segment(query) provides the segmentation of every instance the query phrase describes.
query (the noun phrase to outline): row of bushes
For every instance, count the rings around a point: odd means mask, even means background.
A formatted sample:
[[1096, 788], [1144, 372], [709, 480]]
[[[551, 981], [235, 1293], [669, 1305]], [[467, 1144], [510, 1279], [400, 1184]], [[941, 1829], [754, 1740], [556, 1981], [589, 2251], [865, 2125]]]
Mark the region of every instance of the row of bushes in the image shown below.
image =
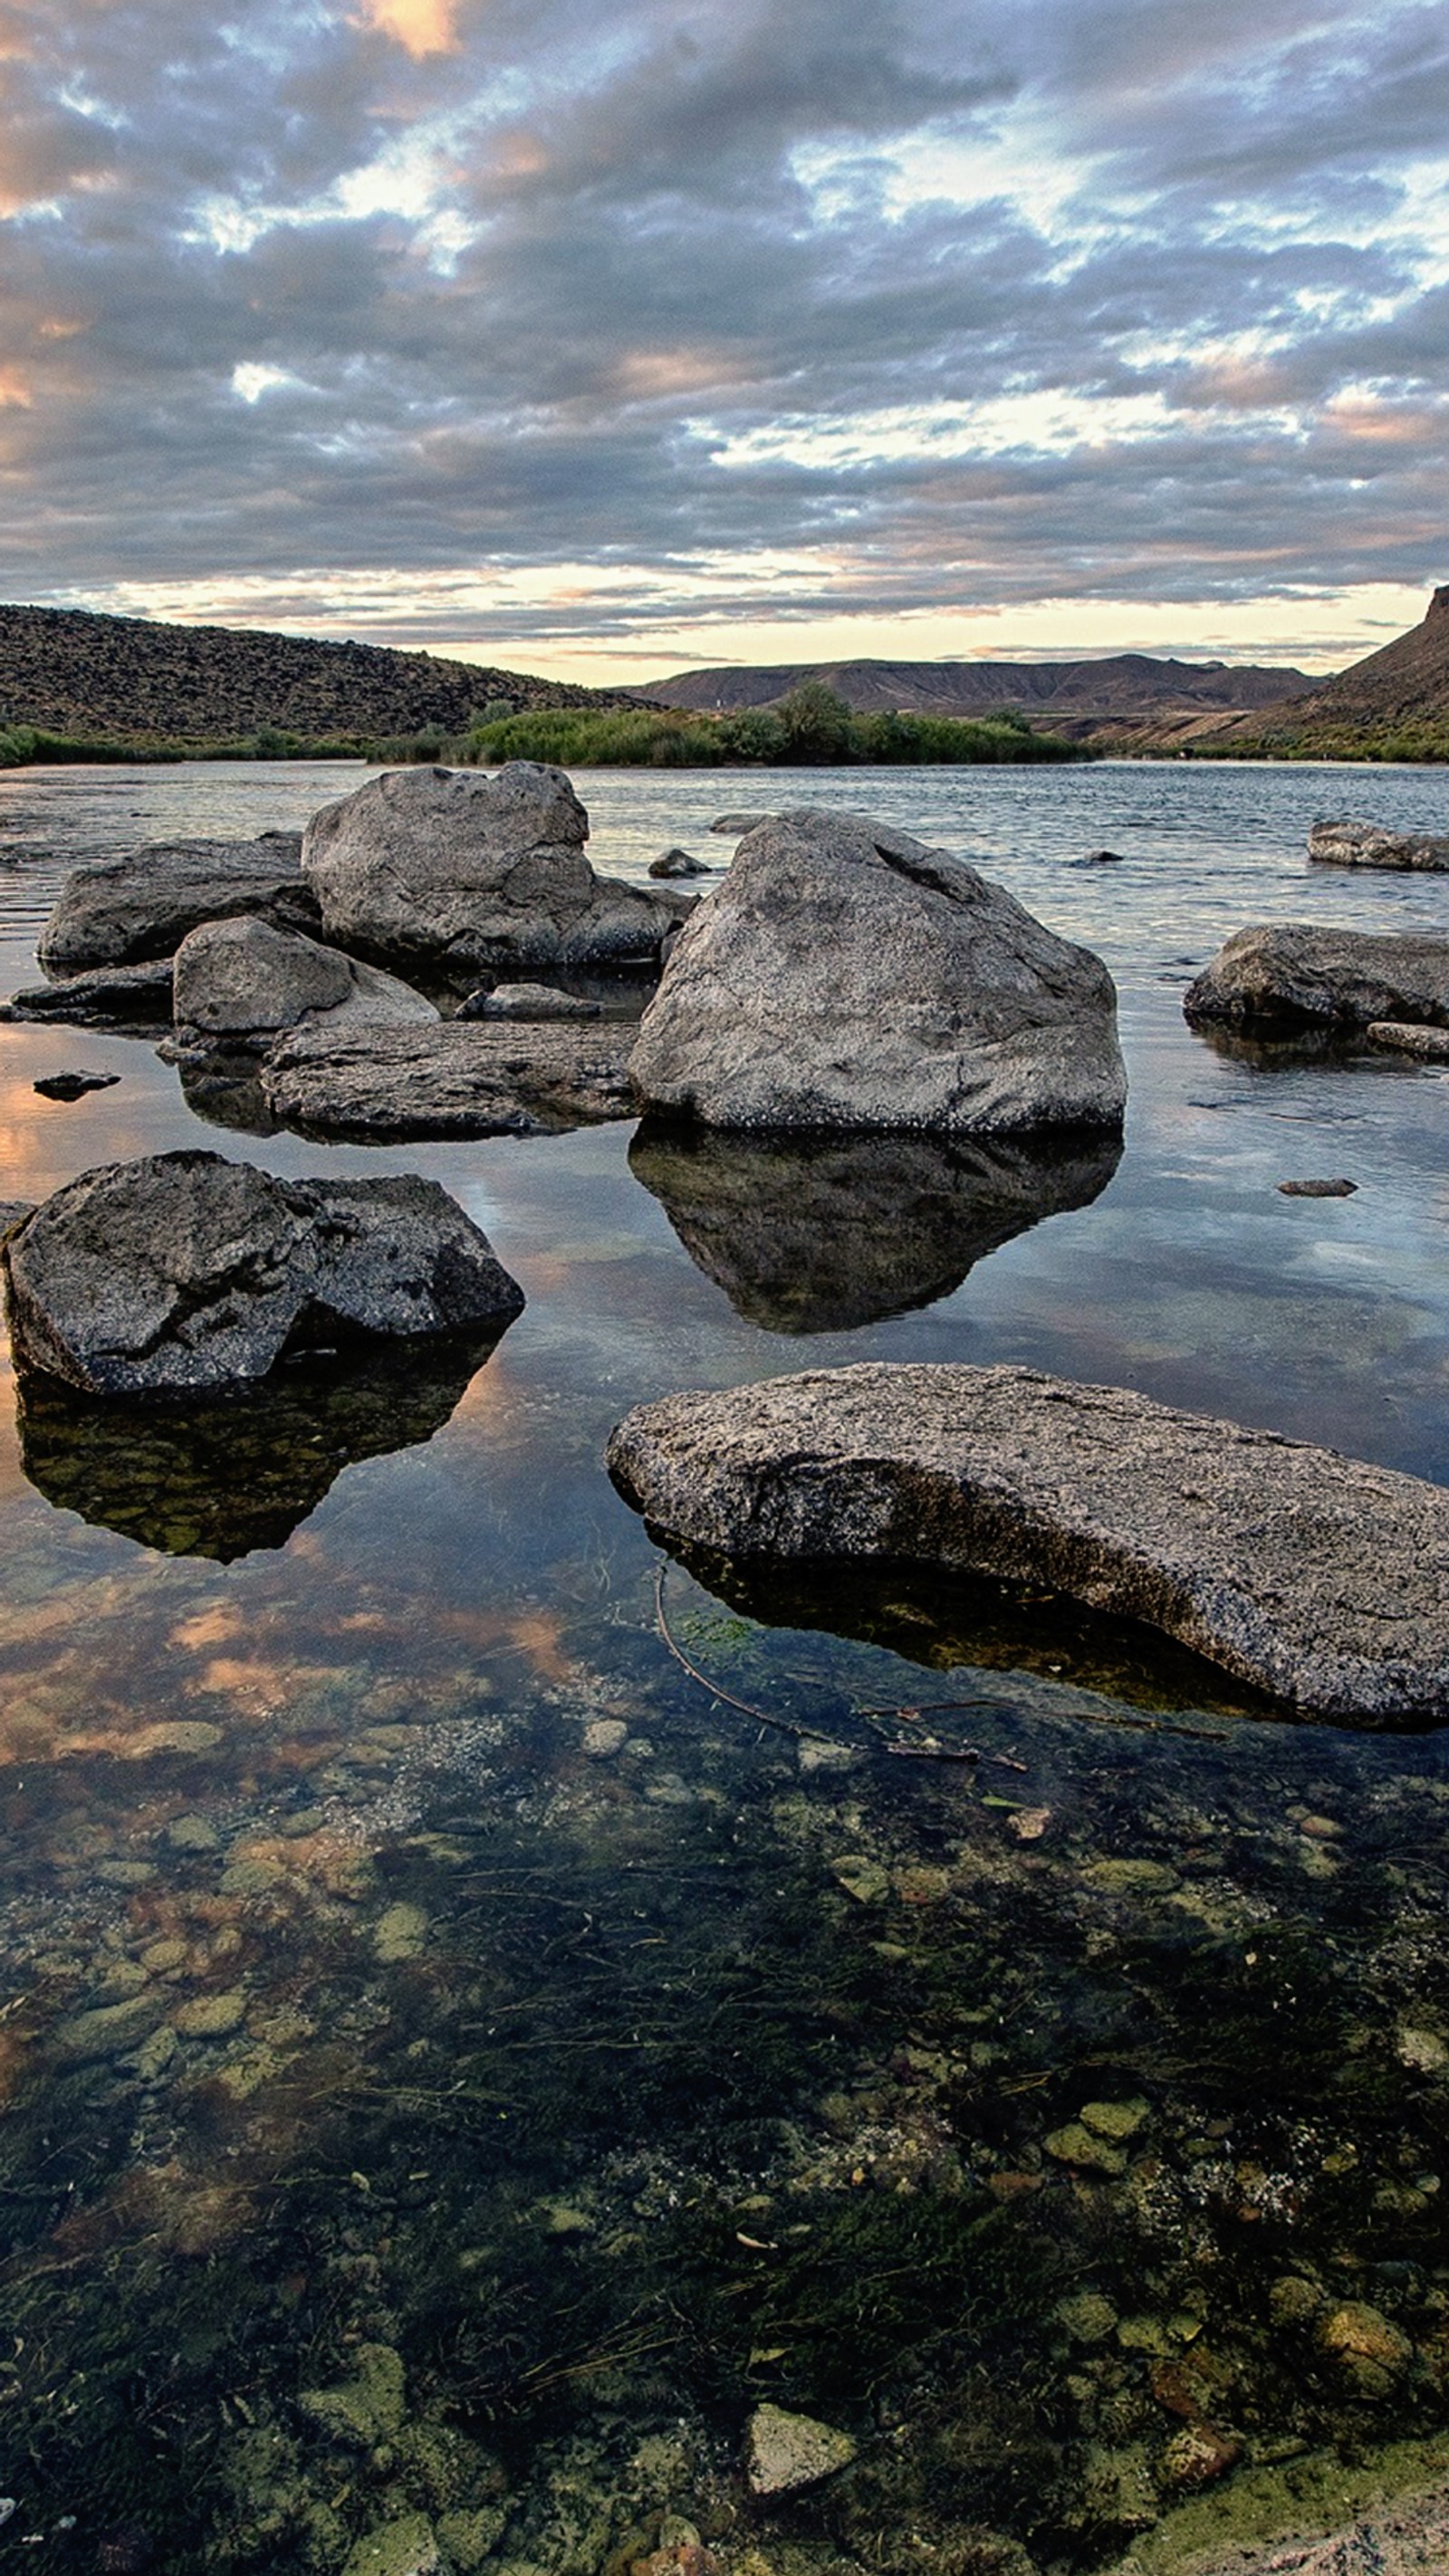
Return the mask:
[[172, 763], [201, 760], [354, 759], [369, 757], [376, 747], [362, 736], [317, 742], [267, 727], [249, 736], [210, 742], [183, 741], [154, 738], [132, 741], [63, 735], [25, 724], [0, 725], [0, 769], [49, 764]]
[[1349, 725], [1317, 726], [1301, 735], [1280, 727], [1252, 739], [1239, 739], [1217, 751], [1210, 742], [1190, 746], [1192, 756], [1241, 759], [1260, 758], [1289, 761], [1338, 761], [1375, 764], [1441, 764], [1449, 762], [1449, 720], [1429, 718], [1407, 720], [1377, 728]]
[[492, 766], [514, 758], [544, 761], [565, 767], [624, 766], [681, 767], [983, 763], [1060, 761], [1084, 757], [1078, 747], [1052, 736], [1037, 734], [1015, 713], [970, 720], [891, 712], [858, 715], [822, 683], [809, 682], [772, 707], [743, 709], [716, 716], [641, 708], [606, 712], [566, 709], [494, 714], [490, 709], [464, 736], [423, 735], [379, 747], [377, 756], [389, 760], [428, 760]]

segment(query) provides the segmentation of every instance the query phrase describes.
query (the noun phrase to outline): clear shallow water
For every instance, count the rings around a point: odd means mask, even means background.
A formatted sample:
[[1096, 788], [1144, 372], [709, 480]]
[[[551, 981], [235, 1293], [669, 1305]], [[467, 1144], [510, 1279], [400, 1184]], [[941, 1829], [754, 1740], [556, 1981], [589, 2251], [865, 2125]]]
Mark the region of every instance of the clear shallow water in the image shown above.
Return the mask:
[[[287, 1418], [142, 1459], [128, 1440], [78, 1445], [73, 1422], [6, 1428], [0, 2209], [18, 2350], [0, 2379], [0, 2542], [18, 2564], [341, 2569], [376, 2533], [426, 2516], [450, 2566], [620, 2571], [661, 2544], [661, 2514], [700, 2529], [729, 2576], [809, 2568], [1089, 2569], [1196, 2495], [1210, 2530], [1286, 2461], [1442, 2428], [1449, 2272], [1442, 2243], [1449, 2002], [1441, 1739], [1359, 1739], [1243, 1712], [1143, 1646], [1026, 1619], [953, 1637], [909, 1600], [810, 1604], [809, 1615], [866, 1633], [760, 1625], [668, 1575], [665, 1618], [689, 1655], [763, 1723], [692, 1681], [656, 1624], [655, 1556], [600, 1464], [604, 1438], [628, 1404], [814, 1362], [863, 1357], [1020, 1358], [1449, 1475], [1443, 1076], [1386, 1061], [1224, 1054], [1191, 1037], [1180, 992], [1231, 930], [1260, 918], [1449, 923], [1449, 882], [1311, 872], [1301, 854], [1314, 815], [1335, 809], [1443, 829], [1443, 781], [1428, 773], [1105, 765], [1079, 771], [813, 775], [811, 801], [849, 802], [977, 859], [1117, 975], [1132, 1092], [1126, 1149], [1115, 1171], [1037, 1176], [1043, 1222], [991, 1244], [949, 1212], [880, 1279], [869, 1202], [839, 1242], [813, 1239], [809, 1171], [774, 1178], [796, 1232], [784, 1271], [738, 1225], [701, 1224], [698, 1176], [634, 1148], [626, 1128], [375, 1153], [202, 1126], [146, 1044], [0, 1028], [1, 1197], [38, 1197], [81, 1168], [184, 1141], [284, 1171], [419, 1169], [441, 1178], [484, 1224], [529, 1304], [462, 1391], [304, 1389]], [[0, 779], [0, 978], [29, 974], [33, 936], [65, 865], [177, 829], [228, 836], [297, 821], [362, 774], [342, 767], [18, 773]], [[718, 810], [767, 801], [778, 777], [581, 775], [597, 865], [632, 875]], [[843, 2478], [795, 2498], [753, 2499], [739, 2472], [750, 2410], [765, 2399], [823, 2416], [859, 2445]], [[892, 1742], [915, 1725], [975, 1762], [912, 1761], [884, 1750], [862, 1711], [959, 1697], [982, 1704], [883, 1722]], [[35, 1075], [79, 1064], [118, 1072], [115, 1088], [68, 1107], [35, 1096]], [[1342, 1171], [1359, 1193], [1341, 1202], [1282, 1198], [1276, 1182]], [[715, 1175], [713, 1209], [758, 1199], [749, 1167]]]

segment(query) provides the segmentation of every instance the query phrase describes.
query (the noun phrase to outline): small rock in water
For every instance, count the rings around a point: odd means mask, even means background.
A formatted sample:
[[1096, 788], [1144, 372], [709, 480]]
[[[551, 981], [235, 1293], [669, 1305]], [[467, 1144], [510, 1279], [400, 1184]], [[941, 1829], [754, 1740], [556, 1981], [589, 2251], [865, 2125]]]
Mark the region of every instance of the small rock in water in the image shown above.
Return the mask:
[[748, 2426], [748, 2479], [753, 2494], [775, 2494], [815, 2484], [847, 2465], [855, 2456], [856, 2444], [850, 2435], [817, 2420], [767, 2404], [756, 2409]]
[[648, 872], [651, 878], [662, 879], [690, 878], [710, 872], [708, 865], [680, 847], [671, 847], [651, 862]]
[[1314, 1198], [1343, 1198], [1357, 1193], [1358, 1184], [1344, 1177], [1284, 1180], [1277, 1185], [1280, 1194], [1297, 1197]]
[[596, 1018], [601, 1015], [601, 1004], [535, 982], [494, 985], [471, 993], [455, 1015], [461, 1020], [539, 1021]]
[[712, 834], [740, 837], [775, 819], [773, 813], [757, 812], [729, 812], [718, 817], [710, 824], [709, 829]]
[[33, 1084], [34, 1091], [41, 1096], [61, 1102], [74, 1102], [90, 1092], [119, 1084], [120, 1076], [113, 1073], [95, 1073], [84, 1069], [37, 1078]]
[[622, 1750], [628, 1739], [628, 1726], [623, 1720], [602, 1718], [591, 1721], [584, 1729], [582, 1741], [584, 1751], [592, 1760], [603, 1761], [611, 1759]]
[[1364, 1034], [1371, 1043], [1396, 1051], [1408, 1053], [1431, 1062], [1449, 1062], [1449, 1029], [1417, 1023], [1383, 1020], [1369, 1022]]
[[1086, 866], [1125, 863], [1123, 855], [1107, 848], [1099, 848], [1088, 853], [1075, 864]]

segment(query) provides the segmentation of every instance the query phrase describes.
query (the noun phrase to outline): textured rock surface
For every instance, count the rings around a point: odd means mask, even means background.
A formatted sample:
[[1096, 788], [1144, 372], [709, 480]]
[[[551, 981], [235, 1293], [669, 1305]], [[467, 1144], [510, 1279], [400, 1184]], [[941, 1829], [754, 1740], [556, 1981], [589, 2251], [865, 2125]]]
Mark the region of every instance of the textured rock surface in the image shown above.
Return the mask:
[[557, 1132], [586, 1123], [634, 1115], [636, 1107], [626, 1068], [634, 1029], [628, 1025], [510, 1027], [506, 1024], [451, 1021], [428, 1030], [306, 1031], [284, 1040], [261, 1065], [261, 1089], [272, 1113], [280, 1122], [320, 1135], [374, 1140]]
[[323, 1022], [330, 1028], [372, 1023], [437, 1023], [437, 1008], [400, 979], [307, 937], [250, 917], [201, 925], [181, 942], [174, 961], [174, 1011], [177, 1034], [183, 1044], [267, 1047], [282, 1031]]
[[0, 1020], [39, 1021], [117, 1029], [152, 1028], [159, 1019], [171, 1017], [174, 966], [169, 956], [162, 960], [87, 970], [61, 982], [21, 988], [0, 1009]]
[[101, 1168], [70, 1183], [46, 1202], [6, 1243], [12, 1335], [19, 1358], [93, 1394], [150, 1395], [203, 1391], [263, 1377], [289, 1343], [355, 1333], [416, 1335], [502, 1323], [522, 1308], [522, 1293], [494, 1257], [486, 1238], [440, 1185], [411, 1176], [288, 1182], [208, 1153], [186, 1151]]
[[248, 842], [182, 842], [150, 845], [118, 860], [76, 870], [67, 880], [38, 943], [38, 959], [46, 974], [60, 978], [91, 968], [170, 957], [187, 933], [204, 921], [255, 913], [286, 927], [312, 931], [319, 927], [317, 905], [300, 872], [301, 837], [274, 831]]
[[1399, 834], [1379, 825], [1350, 818], [1334, 818], [1316, 822], [1310, 829], [1308, 842], [1309, 858], [1320, 863], [1395, 871], [1449, 871], [1449, 837]]
[[[1188, 2558], [1178, 2554], [1171, 2560], [1172, 2576], [1442, 2576], [1449, 2567], [1449, 2490], [1442, 2487], [1414, 2498], [1384, 2503], [1364, 2512], [1354, 2523], [1324, 2537], [1303, 2533], [1240, 2547], [1209, 2548]], [[1111, 2576], [1157, 2576], [1160, 2562], [1155, 2552], [1131, 2555]]]
[[1055, 937], [1007, 894], [964, 865], [868, 818], [804, 810], [781, 816], [746, 837], [722, 885], [703, 902], [674, 945], [659, 991], [644, 1017], [630, 1069], [646, 1104], [714, 1126], [749, 1129], [925, 1129], [957, 1134], [1118, 1125], [1126, 1096], [1111, 977], [1096, 957]]
[[1358, 1029], [1378, 1020], [1449, 1024], [1449, 938], [1426, 933], [1366, 934], [1299, 923], [1252, 925], [1233, 935], [1184, 995], [1183, 1009], [1190, 1023]]
[[898, 1561], [1040, 1581], [1093, 1607], [1151, 1623], [1243, 1680], [1312, 1713], [1356, 1722], [1413, 1723], [1449, 1716], [1449, 1492], [1400, 1474], [1230, 1423], [1177, 1412], [1126, 1390], [1072, 1384], [1021, 1368], [867, 1365], [803, 1374], [722, 1394], [686, 1393], [632, 1411], [612, 1435], [608, 1464], [625, 1491], [669, 1539], [736, 1559]]
[[630, 1169], [662, 1204], [687, 1252], [748, 1322], [782, 1334], [846, 1330], [950, 1294], [981, 1257], [1054, 1212], [1089, 1204], [1113, 1176], [1121, 1144], [1112, 1132], [1045, 1144], [874, 1134], [773, 1138], [644, 1122], [630, 1147]]
[[1411, 1054], [1432, 1062], [1449, 1062], [1449, 1028], [1437, 1028], [1392, 1021], [1370, 1021], [1365, 1033], [1370, 1042], [1390, 1050]]
[[577, 996], [541, 984], [529, 982], [507, 984], [469, 996], [457, 1014], [460, 1020], [515, 1021], [583, 1020], [600, 1017], [601, 1005], [596, 1001]]
[[320, 903], [325, 936], [382, 959], [424, 959], [444, 970], [562, 966], [621, 966], [658, 957], [662, 940], [690, 898], [648, 892], [596, 875], [585, 856], [588, 818], [561, 769], [515, 761], [491, 778], [480, 772], [413, 768], [380, 777], [312, 818], [303, 839], [302, 867]]
[[747, 2430], [748, 2475], [751, 2491], [764, 2496], [812, 2486], [846, 2466], [856, 2456], [856, 2443], [848, 2433], [807, 2416], [768, 2403], [755, 2409]]
[[698, 877], [712, 872], [711, 864], [700, 860], [681, 847], [673, 846], [652, 860], [648, 872], [651, 878], [668, 880]]

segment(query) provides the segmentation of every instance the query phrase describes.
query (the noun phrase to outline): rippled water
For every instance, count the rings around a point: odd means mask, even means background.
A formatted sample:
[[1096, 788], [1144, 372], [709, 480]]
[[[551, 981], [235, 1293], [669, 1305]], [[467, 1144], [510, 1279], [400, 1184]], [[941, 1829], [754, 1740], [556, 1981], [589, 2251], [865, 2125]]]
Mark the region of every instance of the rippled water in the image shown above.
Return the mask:
[[[996, 1625], [910, 1598], [814, 1603], [769, 1626], [667, 1574], [663, 1621], [722, 1699], [687, 1674], [660, 1631], [654, 1551], [600, 1465], [610, 1425], [642, 1397], [846, 1357], [1025, 1359], [1449, 1476], [1444, 1076], [1387, 1059], [1221, 1052], [1185, 1030], [1180, 990], [1231, 929], [1269, 917], [1400, 928], [1449, 924], [1449, 883], [1307, 869], [1307, 823], [1335, 809], [1445, 829], [1436, 773], [1107, 764], [1079, 770], [815, 774], [796, 791], [869, 810], [980, 861], [1052, 925], [1097, 947], [1118, 979], [1132, 1099], [1121, 1164], [1041, 1174], [998, 1223], [947, 1206], [927, 1236], [881, 1216], [881, 1173], [683, 1159], [627, 1130], [379, 1151], [229, 1135], [194, 1118], [145, 1042], [0, 1027], [5, 1197], [37, 1197], [92, 1163], [187, 1141], [293, 1172], [422, 1169], [453, 1188], [526, 1288], [529, 1307], [490, 1355], [420, 1383], [342, 1371], [215, 1422], [99, 1423], [34, 1390], [3, 1441], [0, 2209], [8, 2235], [0, 2377], [0, 2559], [60, 2570], [448, 2567], [580, 2576], [687, 2565], [693, 2530], [731, 2576], [843, 2569], [1080, 2570], [1344, 2494], [1341, 2460], [1445, 2427], [1449, 2288], [1440, 2210], [1449, 2086], [1443, 1742], [1279, 1725], [1136, 1638], [1026, 1612]], [[0, 776], [0, 984], [18, 983], [64, 867], [153, 837], [293, 825], [361, 771], [221, 766]], [[604, 773], [581, 778], [597, 866], [636, 876], [671, 841], [711, 854], [710, 815], [779, 792], [778, 778]], [[747, 2421], [763, 2401], [823, 2418], [858, 2445], [844, 2474], [795, 2496], [755, 2497], [742, 2473]], [[34, 1077], [81, 1064], [122, 1079], [74, 1106], [37, 1098]], [[1346, 1201], [1283, 1199], [1279, 1179], [1345, 1173]], [[882, 1748], [917, 1728], [972, 1760], [905, 1759]]]

